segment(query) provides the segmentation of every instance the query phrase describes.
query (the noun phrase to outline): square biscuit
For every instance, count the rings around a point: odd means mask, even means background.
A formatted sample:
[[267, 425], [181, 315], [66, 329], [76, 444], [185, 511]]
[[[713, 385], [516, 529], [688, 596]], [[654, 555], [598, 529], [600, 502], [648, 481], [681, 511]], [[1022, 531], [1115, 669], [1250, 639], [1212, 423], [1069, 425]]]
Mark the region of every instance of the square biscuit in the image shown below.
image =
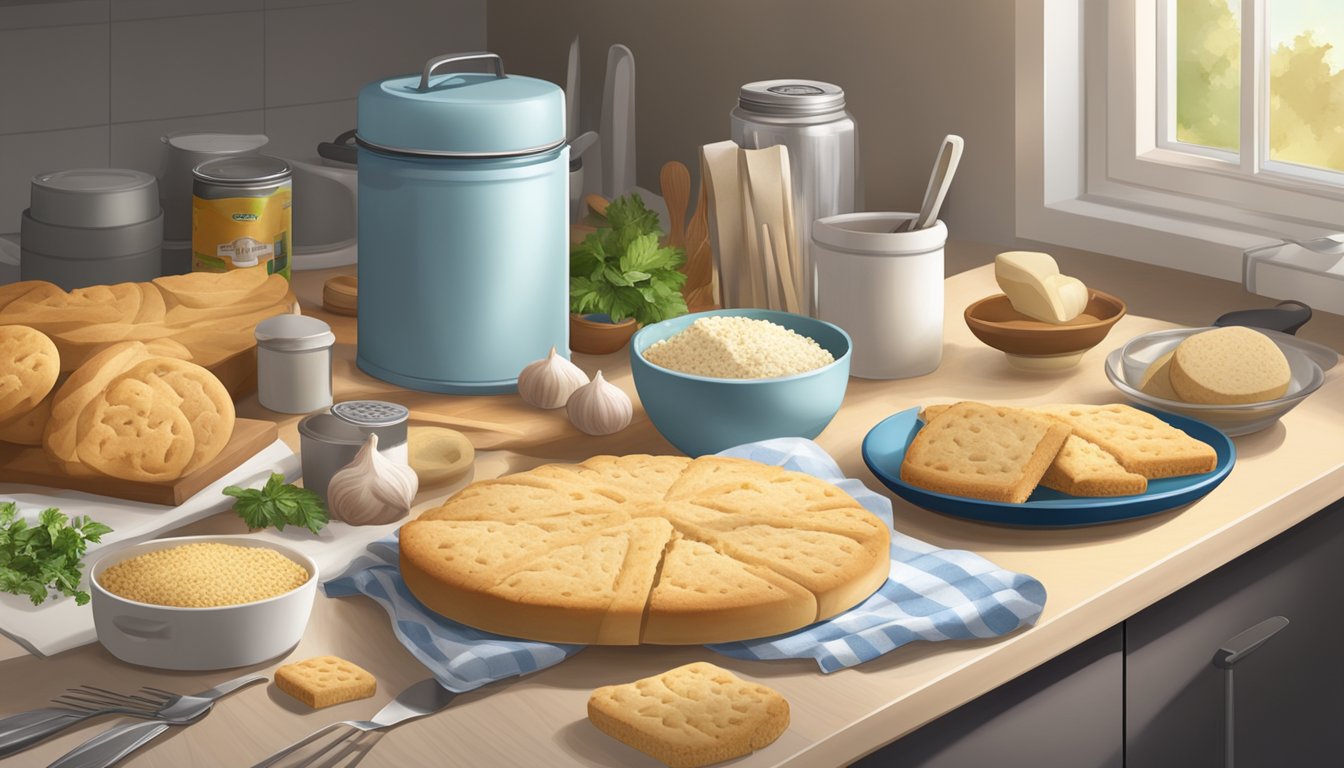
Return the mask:
[[372, 696], [376, 690], [376, 681], [372, 674], [353, 663], [335, 656], [322, 656], [284, 665], [275, 670], [274, 680], [277, 688], [313, 708], [322, 708]]
[[934, 492], [1011, 503], [1026, 501], [1056, 457], [1071, 431], [1068, 425], [1045, 416], [1019, 409], [992, 406], [969, 401], [958, 403], [942, 411], [918, 432], [906, 452], [899, 472], [903, 481]]
[[788, 701], [772, 688], [741, 679], [727, 670], [706, 662], [695, 662], [632, 683], [606, 686], [593, 691], [588, 702], [588, 718], [597, 728], [620, 741], [674, 768], [697, 768], [736, 758], [768, 746], [788, 727], [790, 716]]

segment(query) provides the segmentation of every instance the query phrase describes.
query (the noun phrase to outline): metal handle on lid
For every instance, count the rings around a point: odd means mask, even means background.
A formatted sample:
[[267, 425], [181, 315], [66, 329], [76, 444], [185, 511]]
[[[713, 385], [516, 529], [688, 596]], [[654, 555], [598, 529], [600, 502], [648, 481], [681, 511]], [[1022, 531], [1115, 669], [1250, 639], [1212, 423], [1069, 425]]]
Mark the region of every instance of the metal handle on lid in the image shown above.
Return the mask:
[[436, 69], [447, 64], [463, 61], [488, 59], [493, 60], [496, 78], [506, 78], [501, 57], [497, 54], [489, 52], [468, 52], [470, 53], [446, 54], [431, 58], [426, 64], [417, 90], [423, 91], [428, 90], [430, 78]]

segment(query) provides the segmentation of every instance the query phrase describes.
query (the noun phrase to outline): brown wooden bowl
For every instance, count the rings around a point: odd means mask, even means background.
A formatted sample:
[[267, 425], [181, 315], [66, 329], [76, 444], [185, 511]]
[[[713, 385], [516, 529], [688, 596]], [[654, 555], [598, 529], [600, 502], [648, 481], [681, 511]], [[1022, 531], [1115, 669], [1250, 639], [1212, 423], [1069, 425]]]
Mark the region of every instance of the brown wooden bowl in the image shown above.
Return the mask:
[[632, 317], [618, 323], [614, 323], [589, 319], [585, 316], [570, 313], [570, 346], [572, 351], [586, 354], [601, 355], [613, 353], [625, 347], [639, 326]]
[[965, 322], [974, 335], [987, 345], [1006, 353], [1010, 362], [1017, 367], [1035, 370], [1068, 368], [1076, 364], [1084, 352], [1098, 345], [1127, 310], [1125, 303], [1118, 298], [1096, 290], [1090, 290], [1088, 303], [1081, 315], [1063, 324], [1048, 323], [1030, 318], [1016, 311], [1004, 294], [992, 295], [969, 305], [964, 312]]

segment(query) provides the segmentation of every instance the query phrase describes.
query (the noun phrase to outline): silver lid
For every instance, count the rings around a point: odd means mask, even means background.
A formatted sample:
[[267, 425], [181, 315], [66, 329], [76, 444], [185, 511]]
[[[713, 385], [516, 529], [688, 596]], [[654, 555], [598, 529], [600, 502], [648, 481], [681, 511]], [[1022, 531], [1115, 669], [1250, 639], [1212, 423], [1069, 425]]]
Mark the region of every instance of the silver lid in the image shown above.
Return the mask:
[[268, 349], [279, 351], [301, 351], [326, 348], [335, 344], [335, 337], [327, 323], [317, 318], [292, 314], [281, 314], [263, 320], [256, 326], [254, 334], [258, 344]]
[[160, 212], [157, 181], [154, 176], [137, 170], [109, 168], [86, 168], [39, 174], [31, 180], [30, 197], [30, 211], [33, 219], [46, 224], [70, 227], [95, 228], [119, 227], [142, 223], [156, 218]]
[[193, 177], [203, 181], [224, 185], [245, 186], [280, 181], [291, 177], [292, 172], [288, 163], [281, 159], [264, 155], [244, 155], [227, 157], [206, 161], [193, 168]]
[[340, 419], [356, 426], [377, 428], [391, 426], [407, 421], [409, 417], [409, 410], [405, 407], [394, 403], [372, 400], [355, 400], [338, 403], [331, 407], [331, 413]]
[[806, 116], [823, 114], [843, 110], [845, 106], [844, 90], [837, 86], [824, 82], [800, 79], [779, 79], [749, 83], [740, 87], [739, 106], [744, 110], [765, 114]]

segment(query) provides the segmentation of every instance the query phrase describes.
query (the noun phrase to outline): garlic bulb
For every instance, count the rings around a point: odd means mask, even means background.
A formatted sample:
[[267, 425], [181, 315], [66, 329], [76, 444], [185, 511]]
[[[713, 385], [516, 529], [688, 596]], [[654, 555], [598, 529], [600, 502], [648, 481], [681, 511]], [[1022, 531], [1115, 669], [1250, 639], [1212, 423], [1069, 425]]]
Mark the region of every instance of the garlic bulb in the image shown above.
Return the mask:
[[585, 433], [592, 435], [605, 435], [617, 432], [629, 425], [632, 418], [632, 404], [630, 398], [622, 390], [606, 381], [599, 370], [591, 382], [581, 387], [572, 394], [567, 404], [567, 414], [572, 424]]
[[521, 371], [518, 380], [518, 391], [523, 400], [534, 406], [547, 409], [553, 409], [565, 406], [568, 400], [575, 390], [589, 383], [587, 375], [576, 365], [557, 354], [554, 346], [547, 357], [530, 364]]
[[392, 461], [379, 453], [377, 435], [370, 434], [352, 462], [332, 476], [327, 491], [328, 509], [332, 517], [354, 525], [373, 525], [393, 522], [408, 513], [418, 488], [418, 476], [409, 466]]

